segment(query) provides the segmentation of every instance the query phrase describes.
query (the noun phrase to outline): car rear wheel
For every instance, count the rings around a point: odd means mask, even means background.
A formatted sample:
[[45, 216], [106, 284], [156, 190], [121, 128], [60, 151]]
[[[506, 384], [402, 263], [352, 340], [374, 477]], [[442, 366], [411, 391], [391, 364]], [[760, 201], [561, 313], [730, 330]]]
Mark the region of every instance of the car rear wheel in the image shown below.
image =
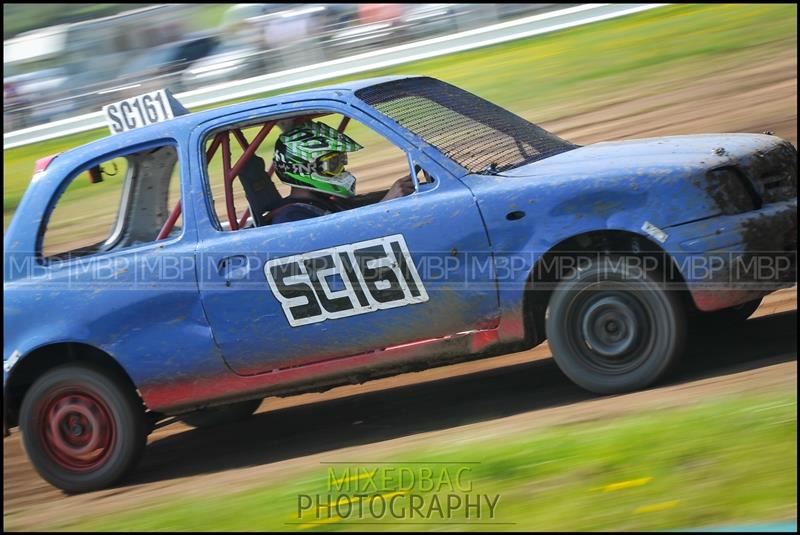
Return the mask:
[[546, 314], [546, 331], [555, 362], [568, 377], [581, 387], [596, 393], [618, 393], [644, 388], [660, 378], [674, 363], [682, 353], [686, 337], [686, 322], [683, 306], [678, 295], [665, 289], [658, 274], [644, 270], [645, 263], [621, 257], [608, 256], [593, 260], [575, 271], [569, 278], [560, 282], [553, 291]]
[[55, 486], [69, 493], [85, 492], [102, 489], [120, 480], [136, 465], [146, 443], [146, 424], [143, 404], [133, 390], [120, 379], [88, 365], [70, 364], [55, 368], [46, 373], [35, 382], [26, 394], [21, 405], [19, 422], [25, 448], [32, 463], [42, 477]]
[[240, 421], [249, 417], [254, 414], [261, 404], [262, 399], [255, 399], [205, 409], [188, 414], [179, 418], [184, 422], [193, 427], [202, 428], [215, 426], [236, 421]]

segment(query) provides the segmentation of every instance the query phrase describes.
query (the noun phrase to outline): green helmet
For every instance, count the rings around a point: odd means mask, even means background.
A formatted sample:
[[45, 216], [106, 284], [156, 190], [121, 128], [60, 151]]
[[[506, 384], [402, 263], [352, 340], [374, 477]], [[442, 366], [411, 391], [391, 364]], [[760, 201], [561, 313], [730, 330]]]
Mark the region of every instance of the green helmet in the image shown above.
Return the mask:
[[355, 177], [343, 169], [347, 161], [346, 153], [364, 148], [346, 135], [323, 123], [307, 122], [282, 134], [276, 142], [274, 157], [276, 175], [283, 182], [291, 186], [343, 197], [349, 197], [355, 194]]

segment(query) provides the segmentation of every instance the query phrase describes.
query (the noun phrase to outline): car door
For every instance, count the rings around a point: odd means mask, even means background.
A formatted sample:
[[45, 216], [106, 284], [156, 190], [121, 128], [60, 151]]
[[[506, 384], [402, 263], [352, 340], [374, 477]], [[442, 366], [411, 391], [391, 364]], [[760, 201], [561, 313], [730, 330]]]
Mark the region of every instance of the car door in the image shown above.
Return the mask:
[[408, 152], [410, 165], [419, 160], [433, 180], [408, 196], [306, 220], [228, 232], [222, 231], [210, 209], [198, 216], [208, 218], [208, 224], [199, 223], [201, 299], [216, 341], [228, 365], [239, 374], [255, 374], [279, 370], [480, 328], [497, 321], [498, 303], [487, 234], [471, 192], [439, 165], [421, 155], [390, 131], [379, 129], [368, 116], [356, 117]]

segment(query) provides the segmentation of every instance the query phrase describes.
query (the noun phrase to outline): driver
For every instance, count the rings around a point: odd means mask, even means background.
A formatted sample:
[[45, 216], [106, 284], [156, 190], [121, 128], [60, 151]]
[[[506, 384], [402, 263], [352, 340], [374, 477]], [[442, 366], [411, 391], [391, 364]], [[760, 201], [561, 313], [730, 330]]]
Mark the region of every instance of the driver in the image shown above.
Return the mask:
[[[274, 157], [276, 175], [282, 182], [291, 186], [291, 192], [278, 207], [272, 210], [268, 216], [272, 224], [301, 220], [341, 211], [347, 208], [336, 199], [346, 199], [355, 195], [355, 177], [344, 169], [347, 162], [347, 153], [359, 150], [363, 147], [343, 133], [323, 123], [309, 121], [283, 132], [276, 141]], [[396, 180], [382, 201], [405, 196], [415, 190], [410, 175]]]

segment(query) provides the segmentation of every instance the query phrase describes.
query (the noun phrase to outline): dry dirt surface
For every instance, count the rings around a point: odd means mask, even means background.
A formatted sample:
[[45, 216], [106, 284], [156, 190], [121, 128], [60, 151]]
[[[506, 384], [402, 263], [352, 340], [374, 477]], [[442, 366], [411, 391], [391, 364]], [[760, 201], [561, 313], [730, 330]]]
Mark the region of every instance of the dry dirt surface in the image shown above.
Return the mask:
[[[38, 477], [25, 456], [17, 429], [4, 442], [4, 522], [6, 529], [33, 529], [104, 513], [129, 510], [172, 497], [244, 489], [318, 466], [321, 461], [357, 459], [361, 462], [392, 455], [432, 441], [464, 441], [560, 423], [620, 415], [626, 412], [689, 404], [717, 396], [796, 389], [797, 366], [796, 287], [771, 294], [744, 327], [733, 332], [695, 333], [684, 361], [665, 383], [648, 390], [620, 396], [594, 396], [573, 385], [555, 366], [546, 343], [530, 351], [333, 389], [325, 393], [265, 400], [254, 419], [220, 428], [200, 431], [177, 423], [154, 431], [137, 472], [120, 487], [83, 495], [67, 496]], [[797, 83], [796, 52], [749, 69], [722, 73], [660, 96], [617, 103], [589, 113], [553, 121], [544, 126], [579, 144], [621, 138], [705, 132], [759, 132], [768, 129], [797, 144]]]
[[662, 91], [657, 85], [649, 88], [650, 96], [632, 95], [588, 113], [573, 115], [565, 112], [561, 119], [543, 123], [544, 127], [573, 142], [584, 144], [623, 139], [686, 134], [743, 132], [748, 133], [761, 133], [771, 131], [797, 146], [797, 51], [789, 50], [776, 55], [770, 60], [707, 75], [687, 86]]

